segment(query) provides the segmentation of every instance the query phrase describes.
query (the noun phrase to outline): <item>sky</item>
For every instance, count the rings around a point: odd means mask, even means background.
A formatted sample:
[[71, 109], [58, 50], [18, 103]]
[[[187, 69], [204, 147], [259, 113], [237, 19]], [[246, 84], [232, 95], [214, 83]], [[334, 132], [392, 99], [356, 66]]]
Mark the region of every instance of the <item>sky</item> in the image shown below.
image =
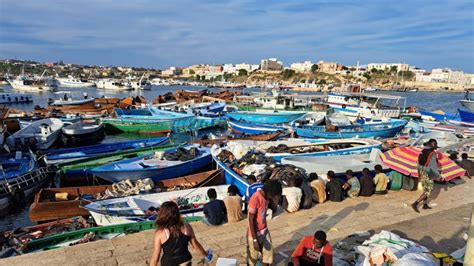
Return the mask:
[[426, 69], [438, 67], [447, 67], [474, 73], [474, 1], [442, 0], [410, 1], [370, 0], [366, 1], [350, 0], [303, 0], [299, 1], [283, 0], [251, 1], [199, 0], [190, 1], [144, 0], [123, 1], [117, 0], [77, 0], [73, 1], [33, 0], [0, 0], [0, 59], [28, 59], [46, 62], [55, 62], [62, 60], [66, 63], [164, 68], [171, 66], [185, 66], [193, 64], [259, 63], [261, 58], [276, 57], [288, 66], [292, 63], [306, 60], [317, 61], [334, 61], [347, 65], [374, 63], [406, 63]]

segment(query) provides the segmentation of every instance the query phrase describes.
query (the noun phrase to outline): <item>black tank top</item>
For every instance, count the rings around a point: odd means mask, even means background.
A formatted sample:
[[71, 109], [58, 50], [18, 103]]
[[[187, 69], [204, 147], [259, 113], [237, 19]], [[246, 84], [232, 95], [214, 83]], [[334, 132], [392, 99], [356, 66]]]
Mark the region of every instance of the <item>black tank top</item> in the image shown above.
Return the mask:
[[163, 254], [161, 261], [162, 266], [177, 266], [192, 259], [192, 256], [188, 249], [188, 245], [191, 237], [184, 234], [181, 231], [178, 236], [173, 234], [169, 234], [169, 238], [166, 242], [162, 244]]

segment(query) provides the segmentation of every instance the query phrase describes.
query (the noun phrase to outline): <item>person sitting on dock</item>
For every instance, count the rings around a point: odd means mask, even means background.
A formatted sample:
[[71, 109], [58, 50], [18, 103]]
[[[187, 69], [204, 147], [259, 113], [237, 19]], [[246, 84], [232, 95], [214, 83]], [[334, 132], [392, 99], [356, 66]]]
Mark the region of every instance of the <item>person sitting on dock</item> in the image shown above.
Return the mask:
[[387, 194], [387, 187], [389, 179], [387, 175], [383, 173], [383, 170], [381, 165], [376, 165], [374, 168], [376, 174], [374, 178], [375, 188], [375, 194]]
[[466, 176], [470, 177], [470, 176], [474, 175], [474, 162], [468, 159], [468, 154], [466, 153], [462, 153], [461, 157], [462, 159], [459, 163], [459, 164], [462, 168], [466, 170]]
[[364, 168], [362, 171], [362, 176], [360, 179], [360, 187], [361, 187], [359, 196], [369, 197], [373, 195], [374, 194], [375, 186], [373, 178], [370, 175], [370, 171], [368, 168]]
[[292, 213], [298, 211], [300, 208], [300, 206], [303, 195], [301, 188], [297, 187], [297, 183], [296, 179], [290, 179], [289, 182], [289, 186], [284, 188], [282, 193], [283, 197], [282, 206], [287, 212]]
[[316, 173], [310, 173], [309, 175], [309, 179], [310, 185], [313, 191], [313, 202], [318, 203], [323, 203], [326, 199], [326, 187], [324, 181], [320, 179]]
[[223, 199], [226, 208], [227, 214], [227, 221], [230, 223], [238, 222], [244, 218], [244, 216], [242, 212], [242, 200], [240, 196], [238, 194], [238, 190], [237, 186], [231, 184], [228, 188], [228, 196]]
[[217, 199], [217, 193], [215, 189], [211, 188], [207, 191], [207, 195], [209, 199], [209, 202], [204, 205], [203, 210], [207, 223], [211, 224], [212, 225], [220, 225], [225, 222], [226, 218], [226, 214], [227, 214], [225, 205], [223, 201]]
[[295, 181], [295, 187], [296, 187], [300, 188], [302, 192], [302, 196], [300, 204], [300, 209], [310, 209], [312, 206], [313, 193], [312, 190], [308, 184], [304, 182], [302, 178], [297, 178]]
[[332, 246], [330, 244], [327, 240], [326, 232], [322, 231], [316, 231], [313, 236], [305, 236], [300, 242], [294, 251], [291, 256], [291, 262], [287, 265], [300, 266], [307, 266], [311, 265], [322, 266], [332, 266], [333, 264]]
[[347, 170], [346, 172], [347, 182], [345, 188], [347, 190], [348, 197], [353, 198], [357, 197], [359, 196], [360, 188], [360, 183], [358, 179], [353, 175], [353, 171], [351, 170]]
[[340, 179], [336, 177], [335, 173], [332, 171], [328, 171], [327, 176], [328, 180], [329, 180], [327, 184], [326, 185], [326, 190], [328, 194], [328, 198], [330, 201], [337, 202], [341, 202], [343, 199], [343, 183]]
[[191, 265], [192, 256], [188, 249], [189, 242], [204, 258], [208, 255], [204, 248], [197, 240], [192, 227], [190, 224], [183, 223], [179, 209], [176, 203], [169, 201], [163, 203], [160, 207], [156, 221], [157, 230], [155, 231], [154, 244], [152, 253], [149, 264], [151, 266], [157, 265], [162, 251], [163, 251], [163, 255], [161, 259], [161, 265]]

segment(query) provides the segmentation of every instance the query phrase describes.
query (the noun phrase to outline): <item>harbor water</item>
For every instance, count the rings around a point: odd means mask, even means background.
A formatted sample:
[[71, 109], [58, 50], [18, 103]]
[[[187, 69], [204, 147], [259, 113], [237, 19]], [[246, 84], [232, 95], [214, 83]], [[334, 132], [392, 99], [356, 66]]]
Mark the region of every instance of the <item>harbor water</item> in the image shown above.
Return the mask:
[[[422, 110], [432, 111], [435, 110], [442, 110], [447, 113], [456, 113], [460, 106], [458, 101], [464, 97], [464, 92], [441, 92], [376, 92], [376, 94], [386, 94], [406, 97], [406, 106], [414, 106]], [[78, 98], [83, 97], [83, 93], [86, 91], [89, 97], [113, 97], [122, 98], [130, 96], [142, 96], [151, 102], [158, 96], [169, 92], [173, 92], [178, 89], [195, 90], [208, 89], [204, 87], [177, 86], [153, 86], [151, 90], [147, 91], [134, 91], [118, 92], [99, 90], [95, 88], [76, 89], [72, 88], [65, 88], [61, 90], [72, 92], [73, 97]], [[16, 214], [9, 215], [0, 219], [0, 231], [13, 229], [31, 224], [28, 217], [28, 208]], [[37, 105], [43, 107], [47, 106], [48, 100], [58, 96], [52, 92], [45, 92], [43, 93], [30, 93], [33, 97], [33, 103], [25, 104], [14, 104], [9, 107], [22, 110], [31, 111]], [[136, 138], [140, 137], [139, 135], [133, 136], [127, 135], [108, 137], [103, 141], [105, 142]], [[198, 137], [200, 136], [182, 135], [173, 135], [172, 138], [177, 141], [187, 140], [192, 137]], [[248, 93], [261, 92], [260, 88], [243, 89], [243, 93]], [[8, 85], [0, 88], [0, 92], [11, 92], [12, 88]], [[303, 95], [316, 94], [308, 92], [298, 92]], [[215, 92], [221, 89], [211, 88], [209, 90]], [[202, 134], [209, 133], [208, 131], [200, 133]], [[401, 102], [402, 106], [405, 102]]]

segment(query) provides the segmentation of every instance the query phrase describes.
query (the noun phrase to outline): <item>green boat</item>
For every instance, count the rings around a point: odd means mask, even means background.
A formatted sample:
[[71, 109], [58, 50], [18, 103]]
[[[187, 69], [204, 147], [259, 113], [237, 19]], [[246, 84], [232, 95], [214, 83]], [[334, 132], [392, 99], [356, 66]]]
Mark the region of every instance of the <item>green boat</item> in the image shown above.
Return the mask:
[[57, 167], [60, 171], [66, 174], [78, 174], [83, 173], [84, 169], [89, 169], [106, 164], [112, 162], [132, 158], [139, 156], [145, 155], [154, 151], [162, 151], [168, 149], [175, 148], [186, 144], [185, 141], [184, 143], [172, 144], [154, 147], [148, 147], [140, 148], [132, 150], [120, 151], [106, 154], [94, 157], [85, 158], [80, 160], [58, 164]]
[[[124, 224], [106, 226], [89, 228], [66, 232], [42, 238], [31, 241], [27, 243], [23, 253], [27, 253], [40, 250], [47, 250], [59, 248], [66, 245], [63, 243], [77, 241], [92, 233], [98, 238], [108, 239], [108, 235], [117, 236], [117, 235], [134, 233], [147, 230], [155, 229], [155, 221], [145, 221], [143, 222], [139, 222]], [[202, 220], [202, 217], [185, 217], [184, 222], [188, 223]]]
[[167, 121], [161, 122], [159, 121], [151, 123], [129, 122], [124, 122], [120, 120], [116, 119], [104, 119], [103, 121], [105, 128], [107, 132], [116, 133], [131, 133], [146, 134], [150, 134], [165, 135], [171, 132], [172, 128], [172, 123], [166, 122]]

